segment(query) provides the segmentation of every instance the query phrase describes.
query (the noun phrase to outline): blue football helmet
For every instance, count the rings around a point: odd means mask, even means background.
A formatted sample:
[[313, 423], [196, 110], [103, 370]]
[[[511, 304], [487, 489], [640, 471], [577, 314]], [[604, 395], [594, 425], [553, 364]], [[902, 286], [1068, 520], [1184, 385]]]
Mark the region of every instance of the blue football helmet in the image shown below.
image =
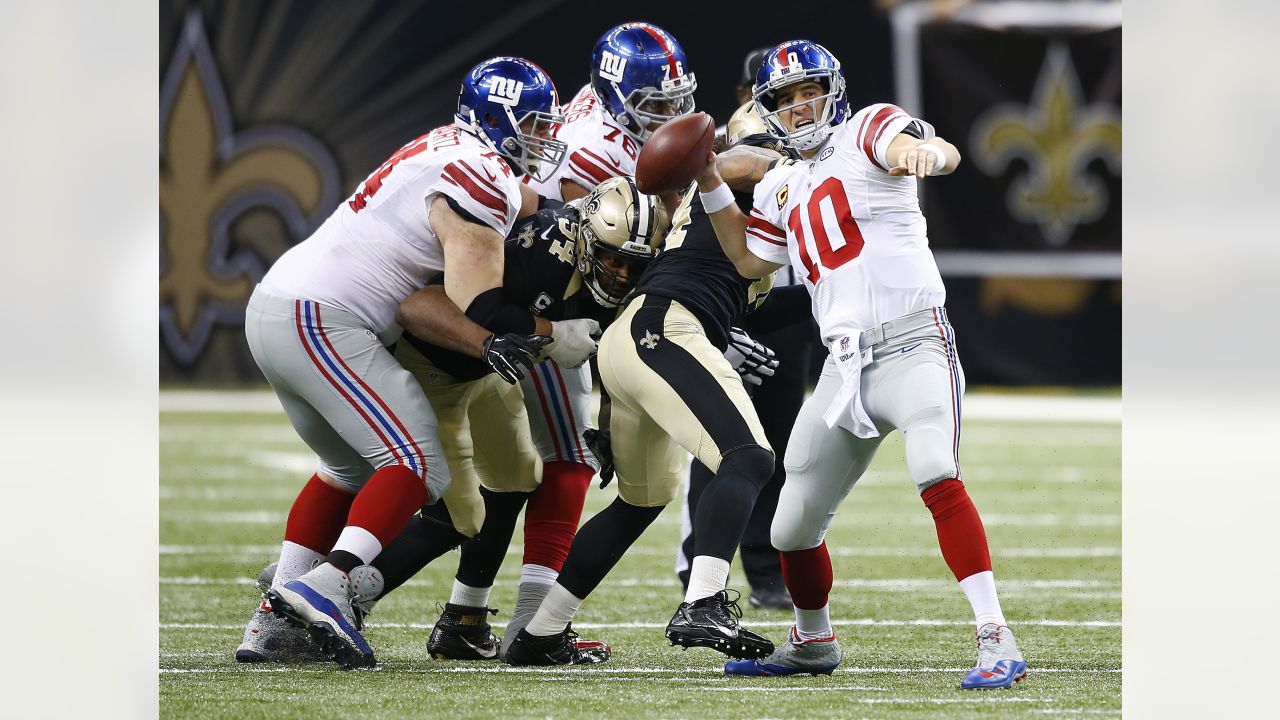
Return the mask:
[[[792, 40], [778, 45], [767, 54], [758, 71], [753, 89], [753, 100], [770, 133], [790, 148], [800, 152], [815, 150], [825, 142], [836, 127], [850, 117], [844, 77], [838, 60], [825, 48], [808, 40]], [[821, 96], [780, 108], [776, 99], [777, 92], [784, 87], [802, 82], [817, 82], [825, 92]], [[810, 103], [814, 122], [789, 131], [779, 117], [780, 110], [786, 110], [804, 103]]]
[[591, 87], [608, 114], [641, 142], [645, 141], [659, 125], [671, 119], [694, 112], [695, 75], [687, 71], [685, 52], [671, 35], [659, 27], [646, 23], [626, 23], [610, 29], [597, 41], [592, 54]]
[[563, 123], [557, 92], [551, 79], [540, 67], [522, 58], [510, 57], [496, 57], [480, 63], [467, 74], [462, 83], [456, 112], [458, 120], [484, 143], [510, 162], [517, 171], [540, 181], [548, 180], [564, 158], [567, 145], [553, 137]]

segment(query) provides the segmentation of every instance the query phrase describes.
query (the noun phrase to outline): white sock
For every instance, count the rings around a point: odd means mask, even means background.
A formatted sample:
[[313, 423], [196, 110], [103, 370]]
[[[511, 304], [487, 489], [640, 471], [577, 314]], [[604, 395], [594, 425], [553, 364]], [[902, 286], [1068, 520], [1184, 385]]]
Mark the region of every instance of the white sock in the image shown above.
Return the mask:
[[272, 587], [281, 587], [286, 583], [306, 573], [324, 561], [325, 555], [290, 541], [283, 541], [282, 546]]
[[488, 600], [493, 586], [481, 588], [469, 586], [455, 579], [449, 603], [469, 607], [487, 607]]
[[551, 585], [556, 582], [558, 576], [558, 572], [548, 567], [536, 564], [523, 564], [520, 583]]
[[684, 602], [692, 602], [712, 595], [726, 588], [730, 567], [730, 562], [711, 556], [696, 556], [691, 565], [689, 582]]
[[364, 528], [348, 524], [342, 531], [332, 550], [348, 551], [359, 558], [363, 564], [368, 564], [381, 552], [382, 546], [379, 540], [371, 532]]
[[801, 640], [811, 640], [826, 639], [833, 636], [833, 631], [830, 623], [829, 604], [824, 604], [820, 609], [808, 609], [794, 608], [796, 619], [796, 633]]
[[547, 636], [559, 634], [565, 629], [581, 606], [583, 599], [575, 596], [558, 583], [553, 585], [534, 616], [525, 629], [530, 634], [538, 636]]
[[993, 571], [983, 571], [969, 576], [958, 582], [961, 588], [973, 609], [977, 628], [989, 623], [995, 623], [999, 625], [1006, 625], [1006, 621], [1001, 608], [997, 595]]

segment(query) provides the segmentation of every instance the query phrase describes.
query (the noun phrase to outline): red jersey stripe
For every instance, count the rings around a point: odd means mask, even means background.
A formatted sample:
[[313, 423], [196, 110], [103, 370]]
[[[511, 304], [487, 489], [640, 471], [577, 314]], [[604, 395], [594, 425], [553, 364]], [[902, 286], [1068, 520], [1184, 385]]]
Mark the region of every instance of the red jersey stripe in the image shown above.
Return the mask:
[[576, 171], [586, 179], [594, 184], [599, 184], [613, 177], [609, 172], [576, 153], [570, 157], [570, 168]]
[[582, 148], [579, 152], [590, 158], [598, 164], [609, 170], [613, 171], [615, 175], [620, 176], [625, 174], [619, 166], [617, 162], [612, 161], [608, 156], [602, 157], [592, 152], [586, 148]]
[[502, 196], [503, 192], [491, 181], [486, 179], [482, 174], [478, 172], [464, 161], [459, 160], [458, 163], [467, 171], [481, 184], [498, 196]]
[[778, 240], [764, 235], [750, 228], [746, 230], [746, 234], [771, 244], [784, 247], [786, 246], [786, 242], [782, 240]]
[[898, 109], [894, 106], [888, 105], [877, 112], [871, 119], [866, 131], [862, 136], [862, 150], [868, 159], [877, 166], [887, 170], [876, 157], [873, 136], [877, 134], [888, 119]]
[[444, 168], [444, 174], [457, 185], [463, 188], [472, 199], [494, 211], [499, 215], [505, 217], [507, 210], [506, 202], [501, 195], [495, 195], [490, 193], [477, 183], [470, 175], [455, 164], [450, 164]]
[[753, 216], [748, 219], [748, 229], [753, 229], [778, 238], [785, 238], [785, 234], [783, 231], [767, 221], [757, 216]]

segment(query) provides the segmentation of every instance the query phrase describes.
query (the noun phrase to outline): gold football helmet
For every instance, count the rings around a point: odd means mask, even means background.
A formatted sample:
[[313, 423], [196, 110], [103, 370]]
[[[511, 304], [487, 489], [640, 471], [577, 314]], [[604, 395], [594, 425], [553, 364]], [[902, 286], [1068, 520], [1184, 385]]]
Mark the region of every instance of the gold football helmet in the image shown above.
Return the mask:
[[584, 198], [580, 207], [580, 229], [577, 244], [577, 267], [583, 281], [598, 304], [606, 307], [618, 307], [635, 285], [644, 269], [657, 253], [669, 229], [669, 217], [662, 203], [656, 197], [640, 193], [631, 177], [624, 176], [610, 179], [598, 185]]
[[788, 154], [780, 142], [769, 134], [768, 128], [756, 109], [754, 101], [749, 101], [744, 104], [732, 115], [727, 124], [726, 135], [728, 145], [732, 146], [745, 142], [755, 146], [767, 148], [783, 154]]

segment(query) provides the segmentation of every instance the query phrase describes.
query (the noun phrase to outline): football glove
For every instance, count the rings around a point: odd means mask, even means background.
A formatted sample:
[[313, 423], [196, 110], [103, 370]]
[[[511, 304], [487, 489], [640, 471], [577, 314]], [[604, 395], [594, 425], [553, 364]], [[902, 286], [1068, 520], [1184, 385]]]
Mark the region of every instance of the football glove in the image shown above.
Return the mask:
[[599, 475], [601, 479], [600, 488], [605, 488], [612, 480], [614, 476], [614, 467], [611, 446], [610, 431], [589, 428], [583, 432], [583, 437], [592, 453], [600, 463]]
[[544, 347], [551, 342], [551, 338], [543, 335], [524, 335], [510, 333], [499, 336], [495, 333], [490, 335], [484, 343], [481, 359], [490, 369], [510, 384], [517, 384], [524, 376], [525, 370], [531, 368]]
[[779, 363], [774, 351], [753, 339], [742, 329], [733, 326], [730, 330], [729, 342], [724, 355], [731, 365], [740, 375], [749, 393], [763, 383], [763, 378], [773, 376]]
[[549, 357], [564, 368], [576, 368], [580, 366], [596, 353], [599, 339], [602, 333], [600, 325], [596, 320], [588, 318], [551, 322], [552, 329], [551, 342], [547, 349]]

